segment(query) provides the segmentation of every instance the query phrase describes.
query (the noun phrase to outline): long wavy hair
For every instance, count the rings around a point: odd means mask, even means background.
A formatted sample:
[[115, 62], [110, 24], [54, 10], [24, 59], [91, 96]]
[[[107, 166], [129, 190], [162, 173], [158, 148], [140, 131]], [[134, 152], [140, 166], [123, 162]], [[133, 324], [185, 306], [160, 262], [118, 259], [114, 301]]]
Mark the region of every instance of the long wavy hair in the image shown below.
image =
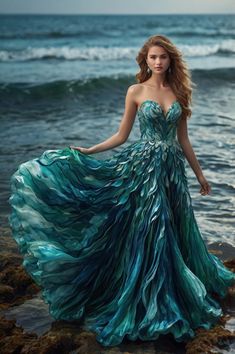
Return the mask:
[[192, 87], [197, 86], [191, 79], [191, 74], [188, 68], [186, 63], [182, 57], [182, 53], [178, 49], [166, 36], [162, 35], [155, 35], [150, 37], [144, 44], [140, 50], [136, 58], [137, 63], [140, 67], [140, 71], [136, 74], [136, 78], [138, 83], [142, 83], [151, 77], [153, 71], [147, 72], [148, 66], [146, 60], [150, 47], [157, 45], [163, 47], [167, 51], [170, 58], [170, 65], [166, 72], [166, 80], [172, 89], [177, 99], [181, 105], [182, 109], [182, 119], [187, 119], [192, 115], [192, 111], [190, 107], [192, 100]]

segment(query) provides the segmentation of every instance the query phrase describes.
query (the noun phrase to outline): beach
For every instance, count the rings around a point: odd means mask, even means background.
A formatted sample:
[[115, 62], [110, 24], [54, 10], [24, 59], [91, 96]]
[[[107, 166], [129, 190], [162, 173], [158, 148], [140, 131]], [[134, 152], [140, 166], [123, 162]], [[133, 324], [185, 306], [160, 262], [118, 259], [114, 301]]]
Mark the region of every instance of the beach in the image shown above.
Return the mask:
[[[0, 294], [1, 302], [0, 348], [5, 348], [4, 354], [22, 347], [28, 353], [48, 353], [58, 347], [61, 353], [68, 353], [68, 348], [79, 353], [160, 353], [199, 353], [200, 347], [215, 353], [221, 343], [220, 354], [234, 351], [235, 307], [234, 288], [222, 303], [225, 315], [216, 328], [208, 332], [199, 331], [196, 339], [187, 347], [175, 343], [168, 337], [156, 343], [125, 343], [114, 350], [101, 348], [96, 342], [94, 334], [83, 331], [80, 325], [55, 321], [49, 316], [47, 307], [40, 298], [40, 290], [27, 275], [21, 265], [22, 259], [8, 225], [10, 188], [10, 178], [21, 162], [40, 156], [45, 150], [65, 148], [70, 145], [88, 147], [104, 140], [117, 131], [124, 109], [124, 101], [127, 88], [136, 82], [135, 75], [139, 70], [135, 59], [138, 50], [150, 35], [163, 34], [169, 37], [182, 52], [191, 72], [193, 82], [197, 85], [193, 92], [192, 115], [188, 123], [189, 136], [195, 152], [212, 189], [212, 194], [203, 198], [199, 193], [199, 185], [188, 164], [187, 172], [196, 218], [207, 247], [234, 271], [235, 255], [235, 213], [234, 182], [235, 122], [234, 118], [235, 106], [234, 94], [235, 80], [235, 38], [234, 15], [155, 15], [95, 16], [89, 15], [73, 16], [7, 15], [1, 16], [0, 27], [1, 46], [0, 51], [0, 165], [1, 171], [0, 194], [0, 268]], [[137, 118], [128, 140], [123, 146], [94, 155], [100, 159], [105, 159], [139, 138], [139, 123]]]

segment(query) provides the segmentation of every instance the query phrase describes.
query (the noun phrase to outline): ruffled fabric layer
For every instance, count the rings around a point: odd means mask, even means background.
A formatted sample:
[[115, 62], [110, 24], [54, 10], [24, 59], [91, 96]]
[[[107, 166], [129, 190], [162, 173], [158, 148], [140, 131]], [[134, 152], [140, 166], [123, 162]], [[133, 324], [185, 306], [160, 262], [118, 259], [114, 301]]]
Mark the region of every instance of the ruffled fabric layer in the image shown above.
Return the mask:
[[97, 341], [106, 346], [113, 346], [121, 343], [125, 336], [131, 340], [155, 340], [162, 334], [171, 333], [177, 341], [187, 340], [195, 335], [194, 330], [199, 327], [210, 328], [223, 313], [219, 304], [213, 297], [213, 292], [222, 297], [226, 295], [228, 286], [235, 284], [235, 275], [225, 267], [215, 255], [209, 253], [203, 240], [194, 215], [185, 172], [185, 158], [178, 144], [141, 139], [125, 148], [110, 159], [100, 160], [73, 149], [47, 150], [39, 157], [21, 164], [11, 179], [11, 196], [9, 200], [12, 210], [9, 220], [14, 237], [24, 257], [23, 265], [29, 274], [42, 289], [42, 295], [49, 308], [51, 314], [55, 319], [76, 320], [83, 318], [85, 326], [97, 334]]

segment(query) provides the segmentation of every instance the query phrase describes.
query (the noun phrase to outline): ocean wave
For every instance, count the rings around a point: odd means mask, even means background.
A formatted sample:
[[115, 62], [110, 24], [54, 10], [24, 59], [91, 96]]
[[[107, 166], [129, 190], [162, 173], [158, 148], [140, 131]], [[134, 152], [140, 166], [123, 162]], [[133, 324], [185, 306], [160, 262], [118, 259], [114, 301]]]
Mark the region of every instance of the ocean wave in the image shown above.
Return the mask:
[[192, 31], [188, 30], [184, 30], [184, 28], [178, 28], [180, 29], [176, 29], [173, 31], [166, 31], [167, 35], [170, 36], [186, 38], [190, 37], [191, 38], [193, 37], [194, 39], [198, 37], [198, 38], [205, 37], [214, 39], [214, 37], [219, 37], [224, 38], [222, 37], [233, 38], [234, 40], [235, 34], [235, 30], [231, 29], [220, 28], [216, 29], [212, 29], [198, 28]]
[[[209, 38], [213, 38], [216, 36], [226, 36], [231, 37], [235, 36], [235, 29], [231, 28], [217, 27], [219, 28], [207, 28], [202, 26], [193, 28], [193, 30], [185, 28], [185, 26], [181, 26], [175, 27], [177, 26], [173, 26], [174, 29], [168, 28], [167, 29], [163, 27], [161, 29], [167, 36], [182, 37], [199, 37], [203, 36], [203, 38], [207, 37]], [[149, 23], [145, 26], [149, 29], [156, 29], [156, 22], [151, 22], [153, 23]]]
[[[203, 85], [203, 80], [211, 79], [212, 84], [210, 85], [214, 86], [216, 80], [220, 81], [221, 85], [223, 83], [221, 81], [225, 81], [225, 83], [233, 82], [234, 84], [235, 80], [235, 68], [228, 67], [230, 68], [226, 68], [206, 69], [196, 69], [192, 70], [193, 78], [194, 81], [200, 80], [200, 81]], [[207, 84], [208, 86], [208, 81]]]
[[74, 60], [106, 60], [133, 59], [133, 56], [137, 55], [137, 51], [136, 48], [126, 47], [127, 48], [113, 47], [108, 48], [102, 47], [80, 48], [74, 48], [67, 46], [62, 46], [64, 47], [32, 48], [30, 47], [24, 50], [20, 51], [0, 51], [0, 61], [21, 61], [51, 59]]
[[[100, 47], [80, 48], [65, 46], [61, 47], [43, 47], [39, 48], [29, 47], [23, 50], [0, 50], [0, 61], [19, 61], [42, 60], [54, 59], [63, 60], [87, 60], [85, 61], [94, 60], [123, 60], [127, 59], [132, 60], [137, 54], [139, 49], [135, 47]], [[207, 56], [222, 53], [235, 53], [235, 40], [231, 39], [227, 40], [224, 40], [218, 43], [211, 44], [191, 45], [178, 45], [179, 48], [185, 56], [193, 57], [200, 56]]]
[[[39, 84], [39, 83], [31, 84], [33, 83], [0, 83], [0, 101], [3, 102], [14, 100], [20, 102], [25, 99], [54, 99], [67, 98], [73, 96], [79, 97], [89, 96], [93, 97], [98, 92], [105, 95], [110, 92], [110, 87], [113, 91], [118, 90], [122, 87], [126, 87], [136, 82], [134, 75], [126, 75], [116, 74], [118, 75], [104, 76], [80, 80], [60, 80], [49, 82]], [[212, 85], [215, 86], [215, 80], [219, 80], [221, 86], [225, 82], [226, 84], [231, 81], [234, 76], [235, 78], [235, 68], [224, 68], [220, 69], [207, 70], [199, 69], [192, 70], [193, 81], [200, 81], [200, 85], [203, 86], [203, 80], [207, 80], [207, 86], [208, 84], [208, 79], [212, 79]]]
[[225, 40], [218, 43], [210, 44], [189, 45], [181, 45], [180, 48], [185, 55], [191, 57], [196, 57], [200, 56], [200, 57], [218, 54], [221, 53], [228, 53], [226, 54], [232, 53], [230, 54], [235, 53], [235, 40], [233, 39], [227, 39], [229, 40]]
[[8, 105], [13, 102], [18, 103], [34, 101], [47, 101], [54, 100], [57, 102], [58, 100], [81, 99], [91, 97], [92, 99], [97, 96], [97, 91], [101, 95], [107, 96], [110, 91], [110, 87], [112, 87], [112, 93], [124, 86], [133, 83], [133, 75], [114, 75], [111, 77], [101, 77], [79, 80], [58, 80], [50, 82], [31, 84], [33, 83], [0, 83], [0, 105]]
[[[122, 36], [122, 31], [111, 28], [108, 28], [108, 30], [96, 29], [92, 28], [90, 29], [81, 29], [72, 31], [60, 30], [50, 30], [30, 32], [5, 32], [0, 33], [0, 39], [4, 40], [25, 39], [38, 39], [79, 38], [86, 38], [117, 37], [117, 35]], [[231, 28], [210, 28], [198, 27], [191, 30], [184, 27], [174, 27], [174, 30], [172, 30], [163, 26], [161, 30], [169, 36], [186, 37], [198, 37], [205, 36], [213, 38], [218, 36], [235, 37], [235, 29]], [[145, 24], [144, 26], [147, 30], [152, 29], [156, 30], [156, 21], [152, 21]], [[127, 29], [131, 26], [127, 26]]]
[[71, 32], [64, 32], [61, 30], [48, 31], [42, 32], [44, 31], [36, 32], [17, 32], [19, 33], [11, 32], [1, 33], [0, 35], [0, 39], [4, 40], [25, 39], [44, 39], [71, 38], [78, 38], [83, 37], [81, 38], [97, 37], [104, 36], [109, 37], [110, 33], [106, 32], [103, 30], [98, 30], [94, 31], [93, 29], [89, 31], [87, 30], [82, 30]]

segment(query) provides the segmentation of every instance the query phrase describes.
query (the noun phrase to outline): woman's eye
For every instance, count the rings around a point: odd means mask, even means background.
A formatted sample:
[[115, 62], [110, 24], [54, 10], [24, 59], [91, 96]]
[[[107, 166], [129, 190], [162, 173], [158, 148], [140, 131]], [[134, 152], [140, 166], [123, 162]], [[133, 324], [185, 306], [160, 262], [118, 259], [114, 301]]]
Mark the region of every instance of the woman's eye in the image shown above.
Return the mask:
[[[159, 58], [166, 59], [166, 56], [163, 56]], [[155, 59], [157, 57], [150, 57], [151, 59]]]

